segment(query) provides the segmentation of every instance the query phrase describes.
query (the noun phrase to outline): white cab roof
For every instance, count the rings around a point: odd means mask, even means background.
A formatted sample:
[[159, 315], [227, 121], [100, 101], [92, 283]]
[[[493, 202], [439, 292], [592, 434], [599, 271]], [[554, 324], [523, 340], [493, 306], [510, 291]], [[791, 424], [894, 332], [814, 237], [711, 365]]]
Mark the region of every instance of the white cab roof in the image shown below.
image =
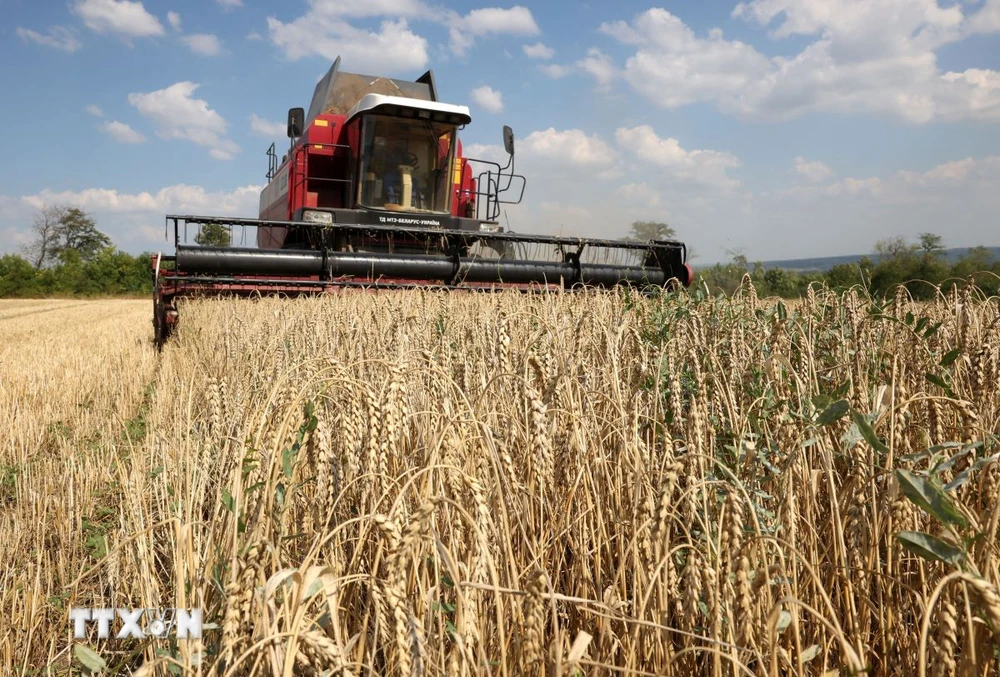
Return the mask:
[[403, 97], [399, 97], [376, 94], [367, 94], [347, 112], [348, 121], [359, 114], [366, 112], [376, 112], [379, 108], [387, 107], [408, 108], [449, 114], [461, 118], [460, 124], [468, 124], [471, 120], [470, 109], [466, 106]]

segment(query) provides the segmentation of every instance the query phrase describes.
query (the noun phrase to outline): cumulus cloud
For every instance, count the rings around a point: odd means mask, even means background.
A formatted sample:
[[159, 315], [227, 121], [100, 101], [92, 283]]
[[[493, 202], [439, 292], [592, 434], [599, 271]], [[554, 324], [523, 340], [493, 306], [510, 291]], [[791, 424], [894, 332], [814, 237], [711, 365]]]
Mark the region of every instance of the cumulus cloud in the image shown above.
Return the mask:
[[628, 204], [649, 207], [655, 207], [660, 205], [661, 201], [661, 194], [646, 182], [624, 184], [618, 187], [615, 192]]
[[29, 241], [28, 225], [33, 211], [52, 204], [66, 204], [78, 207], [94, 216], [100, 228], [110, 236], [116, 245], [128, 251], [158, 250], [164, 247], [163, 216], [168, 213], [199, 214], [211, 216], [251, 216], [256, 214], [262, 185], [245, 185], [229, 190], [210, 191], [199, 185], [176, 184], [153, 191], [126, 192], [111, 188], [90, 188], [78, 191], [64, 191], [47, 189], [17, 198], [0, 195], [0, 233], [10, 233], [0, 240], [0, 252], [17, 250], [20, 242]]
[[128, 125], [119, 121], [108, 121], [101, 125], [101, 130], [117, 142], [125, 144], [140, 144], [146, 141], [145, 136], [133, 129]]
[[176, 83], [164, 89], [146, 93], [130, 93], [127, 100], [146, 118], [157, 127], [157, 133], [161, 138], [186, 140], [207, 148], [213, 158], [227, 160], [240, 151], [239, 146], [226, 137], [228, 126], [225, 120], [203, 100], [193, 96], [200, 85], [186, 81]]
[[551, 128], [532, 132], [519, 143], [518, 150], [531, 160], [565, 163], [569, 165], [592, 167], [610, 165], [616, 158], [616, 152], [597, 135], [588, 135], [580, 129], [558, 130]]
[[529, 8], [521, 6], [515, 6], [507, 9], [494, 7], [476, 9], [463, 16], [453, 13], [450, 19], [449, 36], [453, 52], [461, 57], [474, 45], [476, 38], [502, 34], [522, 36], [535, 36], [541, 33]]
[[243, 0], [216, 0], [216, 3], [224, 9], [229, 10], [242, 7], [244, 6]]
[[[942, 9], [935, 0], [913, 0], [804, 2], [789, 0], [755, 0], [738, 4], [732, 15], [758, 27], [773, 27], [770, 34], [775, 40], [795, 35], [810, 41], [794, 56], [769, 57], [743, 41], [726, 39], [719, 28], [700, 36], [669, 11], [654, 7], [629, 22], [620, 21], [602, 24], [601, 30], [636, 51], [624, 61], [623, 77], [633, 88], [661, 107], [673, 108], [699, 102], [712, 102], [725, 112], [751, 118], [785, 120], [811, 112], [866, 113], [893, 117], [917, 124], [938, 120], [1000, 120], [1000, 73], [985, 68], [945, 73], [938, 67], [935, 50], [969, 35], [971, 24], [958, 4]], [[613, 64], [607, 63], [608, 68], [587, 69], [599, 83], [607, 84]], [[982, 16], [986, 6], [972, 20]]]
[[167, 18], [168, 22], [173, 30], [177, 32], [181, 31], [182, 27], [181, 16], [176, 12], [171, 11], [167, 13]]
[[555, 50], [547, 46], [541, 42], [530, 45], [526, 44], [521, 47], [525, 55], [532, 59], [539, 59], [543, 60], [550, 59], [555, 54]]
[[608, 87], [617, 77], [618, 71], [614, 66], [609, 56], [596, 49], [591, 48], [588, 52], [587, 57], [581, 60], [576, 63], [577, 68], [592, 76], [596, 82], [601, 87]]
[[495, 114], [502, 112], [504, 107], [502, 93], [486, 85], [471, 90], [471, 97], [474, 103], [488, 112]]
[[660, 138], [649, 124], [630, 128], [624, 127], [616, 129], [615, 138], [619, 146], [643, 162], [656, 166], [670, 177], [723, 188], [734, 188], [739, 185], [738, 181], [729, 176], [727, 172], [740, 166], [740, 160], [731, 153], [712, 150], [685, 150], [676, 138]]
[[100, 34], [116, 34], [125, 39], [161, 36], [165, 34], [165, 29], [158, 19], [147, 11], [142, 2], [125, 0], [77, 0], [72, 6], [73, 12], [82, 19], [85, 26]]
[[45, 35], [30, 29], [19, 27], [16, 30], [17, 35], [26, 42], [31, 42], [70, 53], [77, 51], [82, 45], [73, 30], [62, 26], [52, 26]]
[[182, 42], [188, 46], [193, 53], [204, 56], [216, 56], [222, 53], [222, 45], [218, 37], [213, 34], [192, 34], [181, 37]]
[[[307, 0], [308, 8], [304, 14], [288, 23], [271, 16], [267, 21], [270, 39], [289, 59], [295, 60], [317, 54], [331, 61], [339, 55], [357, 71], [388, 74], [425, 67], [429, 59], [427, 40], [410, 28], [410, 21], [431, 22], [448, 26], [451, 50], [461, 57], [474, 43], [477, 38], [501, 34], [523, 36], [539, 35], [540, 31], [530, 11], [524, 7], [498, 8], [494, 7], [475, 9], [464, 15], [427, 4], [421, 0]], [[356, 19], [373, 19], [384, 18], [377, 28], [360, 28], [351, 22]]]
[[285, 23], [273, 17], [268, 17], [267, 24], [271, 40], [284, 54], [287, 59], [296, 60], [317, 54], [331, 61], [341, 55], [354, 72], [393, 73], [403, 70], [423, 68], [428, 62], [427, 40], [411, 31], [405, 19], [383, 21], [377, 31], [358, 28], [347, 22], [339, 5], [312, 0], [310, 10], [303, 16], [289, 23]]
[[89, 104], [91, 105], [86, 106], [84, 110], [90, 115], [97, 118], [103, 118], [104, 114], [101, 108], [93, 104]]
[[[1000, 212], [1000, 157], [963, 158], [916, 170], [898, 171], [876, 176], [857, 175], [839, 178], [831, 172], [821, 180], [810, 181], [793, 171], [786, 188], [757, 193], [738, 186], [735, 172], [741, 161], [727, 150], [693, 150], [681, 140], [662, 138], [654, 129], [641, 126], [622, 126], [610, 145], [599, 135], [579, 130], [543, 130], [532, 132], [518, 142], [517, 170], [529, 178], [522, 205], [502, 207], [501, 221], [513, 231], [616, 238], [625, 236], [632, 220], [666, 221], [676, 228], [680, 239], [699, 253], [696, 263], [708, 264], [730, 258], [730, 251], [742, 250], [752, 261], [869, 252], [876, 240], [895, 235], [914, 237], [921, 232], [942, 232], [950, 246], [995, 245], [995, 214]], [[465, 154], [503, 163], [507, 160], [500, 145], [468, 144]], [[825, 163], [810, 157], [805, 162], [812, 170]]]
[[204, 187], [185, 184], [177, 184], [152, 192], [125, 193], [115, 189], [93, 188], [80, 191], [63, 191], [57, 192], [47, 189], [35, 194], [23, 196], [21, 201], [37, 209], [52, 204], [71, 204], [84, 210], [102, 213], [128, 214], [146, 212], [161, 214], [168, 212], [196, 213], [214, 216], [221, 215], [244, 215], [250, 207], [255, 206], [263, 187], [258, 185], [246, 185], [231, 191], [207, 191]]
[[794, 159], [794, 166], [795, 172], [806, 180], [813, 183], [822, 182], [833, 176], [834, 172], [829, 166], [820, 161], [808, 161], [804, 158], [799, 156]]
[[250, 129], [252, 133], [258, 136], [270, 138], [281, 137], [285, 137], [287, 132], [286, 122], [281, 122], [268, 120], [255, 114], [251, 114], [250, 119]]
[[574, 71], [572, 68], [568, 66], [556, 64], [548, 64], [539, 66], [539, 69], [547, 76], [554, 79], [559, 79], [565, 77]]

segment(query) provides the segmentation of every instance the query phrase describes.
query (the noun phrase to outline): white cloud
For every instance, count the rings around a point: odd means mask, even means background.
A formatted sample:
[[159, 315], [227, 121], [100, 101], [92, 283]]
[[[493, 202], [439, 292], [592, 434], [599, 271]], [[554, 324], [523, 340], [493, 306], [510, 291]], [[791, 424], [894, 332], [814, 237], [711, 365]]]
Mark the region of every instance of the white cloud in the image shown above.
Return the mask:
[[616, 130], [615, 137], [618, 144], [641, 160], [662, 169], [669, 178], [688, 180], [707, 185], [723, 188], [734, 188], [740, 184], [728, 175], [726, 171], [740, 167], [740, 160], [730, 153], [711, 150], [685, 150], [675, 138], [660, 138], [648, 124], [630, 128], [623, 127]]
[[796, 173], [806, 179], [807, 181], [815, 183], [822, 182], [834, 176], [833, 170], [827, 165], [820, 161], [808, 161], [804, 158], [799, 156], [794, 159], [794, 166]]
[[181, 16], [176, 12], [171, 11], [167, 13], [167, 18], [168, 22], [174, 31], [181, 31], [182, 27]]
[[79, 16], [87, 27], [98, 33], [115, 33], [126, 39], [161, 36], [165, 34], [164, 28], [158, 19], [147, 11], [142, 2], [125, 0], [77, 0], [71, 9]]
[[250, 128], [252, 133], [258, 136], [270, 138], [281, 137], [285, 137], [287, 132], [286, 123], [268, 120], [260, 117], [255, 114], [251, 114], [250, 119]]
[[522, 49], [525, 55], [532, 59], [541, 59], [543, 60], [552, 58], [555, 52], [555, 50], [540, 42], [531, 45], [523, 44]]
[[213, 34], [192, 34], [181, 37], [181, 40], [190, 48], [193, 53], [204, 56], [218, 56], [222, 51], [222, 46], [220, 40]]
[[[625, 61], [624, 78], [638, 91], [663, 108], [673, 108], [699, 102], [713, 102], [724, 112], [755, 118], [784, 120], [810, 112], [867, 113], [888, 116], [918, 124], [936, 120], [1000, 120], [1000, 72], [980, 69], [942, 73], [934, 50], [960, 39], [971, 30], [958, 5], [941, 9], [935, 0], [881, 0], [875, 3], [852, 0], [754, 0], [738, 5], [732, 15], [764, 27], [777, 23], [771, 34], [774, 39], [795, 35], [816, 38], [792, 57], [768, 57], [744, 42], [724, 39], [721, 29], [711, 29], [703, 38], [665, 9], [650, 9], [629, 22], [603, 23], [601, 30], [637, 51]], [[600, 83], [609, 81], [612, 64], [607, 69], [589, 70]]]
[[[625, 62], [624, 77], [636, 89], [658, 104], [669, 108], [729, 96], [736, 97], [755, 80], [765, 76], [771, 63], [749, 45], [723, 40], [718, 32], [705, 39], [699, 38], [680, 19], [663, 9], [651, 9], [637, 17], [630, 26], [622, 21], [601, 25], [601, 30], [626, 44], [638, 46], [638, 51]], [[602, 67], [591, 71], [600, 84], [614, 76], [612, 66], [605, 56]]]
[[82, 45], [73, 30], [60, 26], [50, 27], [47, 34], [42, 34], [30, 29], [19, 27], [16, 30], [17, 35], [23, 40], [27, 42], [31, 42], [70, 53], [77, 51]]
[[[599, 136], [579, 130], [539, 130], [518, 141], [517, 170], [529, 178], [522, 205], [502, 208], [501, 222], [518, 232], [621, 238], [626, 235], [631, 220], [665, 220], [676, 228], [680, 239], [698, 252], [697, 265], [730, 259], [728, 252], [742, 250], [751, 261], [869, 252], [876, 240], [895, 235], [914, 237], [921, 232], [942, 232], [949, 246], [996, 245], [995, 214], [1000, 212], [1000, 157], [961, 159], [910, 172], [900, 171], [881, 176], [828, 176], [824, 181], [806, 182], [793, 173], [786, 189], [757, 194], [735, 186], [737, 159], [728, 152], [692, 150], [639, 127], [623, 126], [618, 154]], [[500, 145], [468, 144], [466, 155], [506, 163], [506, 158]]]
[[973, 33], [988, 33], [1000, 31], [1000, 1], [996, 0], [987, 0], [980, 10], [970, 17], [967, 28], [968, 32]]
[[89, 104], [91, 105], [86, 106], [84, 110], [90, 115], [99, 118], [103, 118], [104, 114], [101, 108], [93, 104]]
[[559, 79], [565, 77], [574, 71], [572, 68], [568, 66], [556, 64], [539, 65], [539, 69], [547, 76], [554, 79]]
[[21, 244], [31, 239], [28, 229], [33, 211], [46, 205], [59, 203], [76, 206], [93, 215], [100, 229], [109, 235], [116, 246], [135, 253], [172, 247], [172, 232], [168, 244], [164, 237], [163, 216], [169, 213], [196, 214], [223, 216], [254, 216], [257, 212], [260, 192], [264, 186], [247, 185], [228, 190], [209, 191], [197, 185], [177, 184], [156, 190], [130, 193], [108, 188], [91, 188], [79, 191], [63, 191], [47, 189], [17, 198], [0, 195], [0, 251], [16, 251]]
[[463, 155], [468, 158], [472, 158], [499, 163], [501, 166], [505, 164], [508, 156], [502, 146], [493, 144], [483, 144], [473, 143], [468, 145], [463, 144]]
[[341, 55], [351, 72], [369, 72], [381, 75], [425, 67], [428, 61], [427, 40], [411, 31], [404, 19], [382, 22], [377, 32], [354, 27], [343, 19], [342, 11], [348, 7], [312, 0], [312, 8], [303, 16], [289, 23], [285, 23], [273, 17], [266, 19], [272, 43], [282, 50], [287, 59], [296, 60], [317, 54], [331, 61]]
[[588, 52], [588, 56], [576, 63], [576, 66], [593, 77], [600, 87], [608, 87], [618, 77], [618, 71], [614, 66], [610, 58], [599, 50], [591, 48]]
[[660, 205], [661, 201], [661, 195], [654, 189], [645, 182], [635, 183], [623, 184], [616, 189], [616, 193], [629, 205], [647, 207], [655, 207]]
[[164, 89], [146, 93], [131, 93], [128, 97], [129, 103], [158, 128], [158, 135], [165, 139], [182, 139], [210, 149], [210, 155], [217, 159], [229, 159], [240, 150], [239, 146], [226, 137], [228, 126], [225, 120], [203, 100], [192, 96], [200, 85], [186, 81], [176, 83]]
[[144, 212], [159, 214], [170, 212], [196, 213], [207, 215], [243, 215], [249, 213], [256, 205], [262, 186], [248, 185], [229, 191], [211, 192], [200, 186], [178, 184], [163, 188], [156, 192], [123, 193], [115, 189], [93, 188], [80, 191], [67, 191], [55, 192], [47, 189], [35, 194], [21, 197], [21, 201], [34, 208], [40, 208], [46, 205], [58, 203], [74, 205], [84, 210], [102, 213], [130, 214]]
[[223, 9], [228, 10], [243, 7], [243, 0], [216, 0], [217, 4], [220, 5]]
[[981, 163], [970, 157], [962, 160], [952, 161], [940, 164], [923, 173], [908, 171], [898, 173], [899, 178], [908, 183], [923, 186], [928, 186], [959, 183], [975, 176], [978, 170], [988, 169], [990, 165], [997, 158], [991, 157], [986, 158]]
[[521, 6], [515, 6], [507, 9], [494, 7], [476, 9], [463, 16], [453, 13], [450, 19], [451, 27], [449, 33], [452, 51], [461, 57], [473, 46], [477, 37], [503, 34], [525, 36], [535, 36], [541, 33], [529, 8]]
[[140, 144], [146, 141], [145, 136], [131, 128], [129, 125], [118, 121], [108, 121], [101, 125], [102, 131], [119, 143], [130, 144]]
[[256, 31], [250, 31], [244, 38], [251, 41], [258, 41], [263, 39], [262, 35]]
[[[399, 71], [407, 71], [425, 67], [429, 59], [427, 40], [410, 29], [409, 21], [428, 21], [448, 26], [452, 51], [461, 56], [480, 37], [501, 34], [525, 36], [538, 35], [540, 31], [529, 9], [519, 6], [508, 8], [482, 8], [473, 10], [464, 16], [452, 11], [430, 6], [421, 0], [307, 0], [308, 8], [303, 15], [287, 23], [271, 15], [267, 20], [270, 39], [289, 59], [294, 60], [318, 54], [329, 60], [342, 56], [349, 71], [391, 75]], [[351, 19], [372, 19], [379, 17], [384, 19], [377, 29], [359, 28], [351, 23]]]
[[474, 103], [488, 112], [495, 114], [502, 112], [504, 107], [502, 93], [487, 85], [471, 90], [471, 97]]
[[572, 129], [560, 131], [553, 128], [533, 132], [519, 142], [518, 151], [524, 153], [525, 157], [536, 160], [591, 167], [611, 164], [617, 158], [614, 150], [597, 135], [588, 135], [580, 129]]

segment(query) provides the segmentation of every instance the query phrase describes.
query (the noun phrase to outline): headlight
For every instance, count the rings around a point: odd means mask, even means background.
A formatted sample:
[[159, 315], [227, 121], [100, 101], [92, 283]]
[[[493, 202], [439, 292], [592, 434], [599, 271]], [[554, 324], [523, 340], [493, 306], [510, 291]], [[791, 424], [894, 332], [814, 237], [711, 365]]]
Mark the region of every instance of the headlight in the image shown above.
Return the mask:
[[303, 221], [310, 223], [328, 225], [332, 225], [333, 221], [333, 215], [329, 212], [308, 210], [303, 212]]
[[496, 223], [481, 223], [479, 227], [480, 232], [493, 232], [491, 233], [501, 232], [502, 229], [500, 225]]

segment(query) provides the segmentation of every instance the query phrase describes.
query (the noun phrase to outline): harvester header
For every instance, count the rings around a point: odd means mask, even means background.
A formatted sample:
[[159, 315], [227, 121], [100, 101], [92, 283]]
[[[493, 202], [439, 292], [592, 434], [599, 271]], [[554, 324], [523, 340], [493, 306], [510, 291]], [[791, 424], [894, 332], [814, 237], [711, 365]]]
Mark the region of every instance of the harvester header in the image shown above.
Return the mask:
[[[432, 71], [410, 81], [340, 72], [338, 59], [317, 85], [309, 109], [293, 108], [288, 112], [289, 149], [280, 159], [273, 143], [268, 150], [268, 168], [257, 219], [170, 215], [176, 254], [155, 257], [154, 325], [161, 346], [178, 320], [176, 299], [192, 295], [277, 293], [291, 295], [323, 292], [352, 285], [379, 288], [439, 287], [468, 289], [612, 287], [623, 284], [661, 287], [675, 280], [687, 286], [691, 278], [683, 243], [662, 241], [642, 242], [587, 238], [569, 238], [506, 232], [499, 223], [502, 207], [521, 202], [526, 180], [514, 171], [514, 134], [508, 126], [502, 130], [507, 164], [466, 157], [457, 132], [472, 121], [468, 107], [439, 101]], [[217, 241], [221, 231], [229, 242]], [[257, 246], [246, 246], [248, 235]]]

